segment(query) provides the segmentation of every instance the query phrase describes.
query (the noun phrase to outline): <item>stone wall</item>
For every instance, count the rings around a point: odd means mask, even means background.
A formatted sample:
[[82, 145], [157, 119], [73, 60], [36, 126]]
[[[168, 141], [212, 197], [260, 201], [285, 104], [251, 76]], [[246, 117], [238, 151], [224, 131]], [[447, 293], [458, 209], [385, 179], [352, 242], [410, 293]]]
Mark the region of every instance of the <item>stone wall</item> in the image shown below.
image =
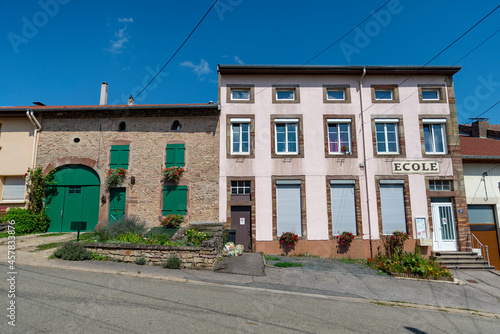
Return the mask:
[[[67, 111], [44, 113], [41, 124], [43, 129], [40, 133], [37, 158], [37, 164], [46, 170], [68, 164], [79, 163], [91, 167], [98, 173], [102, 184], [100, 197], [106, 197], [106, 202], [101, 200], [99, 211], [99, 222], [107, 222], [109, 213], [109, 191], [104, 185], [106, 171], [109, 167], [110, 151], [111, 145], [130, 145], [129, 166], [126, 180], [122, 186], [126, 188], [126, 214], [138, 216], [146, 221], [147, 227], [159, 226], [162, 216], [163, 187], [162, 168], [165, 164], [167, 144], [181, 143], [185, 144], [186, 152], [185, 156], [186, 170], [178, 185], [188, 186], [188, 213], [185, 221], [218, 221], [219, 127], [219, 116], [216, 108], [198, 109], [134, 110], [125, 108], [120, 110]], [[180, 130], [171, 130], [172, 124], [177, 120], [181, 125]], [[126, 122], [126, 131], [118, 131], [120, 122]]]
[[171, 257], [176, 256], [182, 260], [181, 269], [194, 269], [213, 270], [222, 254], [221, 249], [217, 249], [205, 247], [167, 246], [147, 245], [111, 244], [99, 244], [84, 244], [89, 251], [98, 253], [98, 254], [109, 257], [109, 259], [125, 262], [129, 262], [133, 263], [137, 259], [141, 257], [145, 258], [147, 264], [152, 265], [160, 265]]

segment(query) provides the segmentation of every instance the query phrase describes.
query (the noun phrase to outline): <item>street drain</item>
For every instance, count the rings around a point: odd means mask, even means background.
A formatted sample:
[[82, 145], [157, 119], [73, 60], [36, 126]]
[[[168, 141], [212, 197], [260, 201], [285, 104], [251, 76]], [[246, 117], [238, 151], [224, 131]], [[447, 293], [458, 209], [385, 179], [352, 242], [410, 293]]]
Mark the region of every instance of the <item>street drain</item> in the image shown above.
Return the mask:
[[478, 284], [478, 282], [474, 280], [468, 279], [465, 281], [472, 283]]

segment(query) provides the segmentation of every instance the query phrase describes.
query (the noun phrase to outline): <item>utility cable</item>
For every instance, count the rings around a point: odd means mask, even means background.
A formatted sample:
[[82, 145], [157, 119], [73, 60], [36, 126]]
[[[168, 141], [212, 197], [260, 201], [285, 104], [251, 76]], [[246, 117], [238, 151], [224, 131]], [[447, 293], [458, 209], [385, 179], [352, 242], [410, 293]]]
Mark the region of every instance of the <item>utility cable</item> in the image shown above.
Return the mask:
[[134, 100], [138, 98], [137, 97], [141, 95], [144, 90], [150, 85], [163, 70], [172, 60], [182, 48], [204, 20], [206, 17], [210, 12], [218, 1], [219, 0], [215, 0], [211, 6], [191, 32], [186, 38], [183, 42], [174, 53], [163, 66], [158, 72], [148, 83], [134, 98]]

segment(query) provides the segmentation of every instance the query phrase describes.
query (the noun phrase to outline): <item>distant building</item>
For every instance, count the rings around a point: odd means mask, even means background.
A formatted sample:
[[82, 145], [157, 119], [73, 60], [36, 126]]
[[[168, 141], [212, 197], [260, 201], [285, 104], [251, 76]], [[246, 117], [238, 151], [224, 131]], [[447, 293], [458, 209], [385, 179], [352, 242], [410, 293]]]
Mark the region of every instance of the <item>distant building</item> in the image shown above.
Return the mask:
[[[420, 244], [423, 252], [466, 250], [469, 230], [453, 83], [452, 77], [460, 67], [374, 66], [284, 66], [219, 65], [219, 100], [221, 105], [220, 154], [220, 195], [219, 214], [226, 227], [235, 230], [237, 242], [254, 251], [280, 253], [278, 238], [284, 232], [294, 232], [301, 238], [294, 252], [325, 256], [347, 256], [355, 258], [375, 256], [382, 247], [380, 237], [397, 230], [409, 233], [408, 250]], [[354, 233], [357, 237], [347, 250], [338, 245], [336, 236], [345, 231]]]
[[486, 120], [480, 120], [468, 125], [460, 125], [462, 154], [470, 227], [471, 233], [484, 245], [488, 246], [490, 262], [498, 270], [500, 270], [499, 241], [500, 227], [498, 218], [500, 213], [500, 124], [491, 124]]

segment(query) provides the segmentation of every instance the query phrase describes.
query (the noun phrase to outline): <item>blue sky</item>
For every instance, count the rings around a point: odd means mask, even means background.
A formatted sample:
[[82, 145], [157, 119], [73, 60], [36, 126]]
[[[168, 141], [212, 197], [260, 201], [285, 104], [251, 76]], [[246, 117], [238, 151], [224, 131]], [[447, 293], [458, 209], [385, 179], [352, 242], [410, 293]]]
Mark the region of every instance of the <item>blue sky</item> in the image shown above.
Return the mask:
[[[0, 106], [30, 105], [34, 100], [50, 105], [86, 105], [99, 103], [100, 82], [109, 82], [109, 104], [124, 104], [129, 95], [136, 95], [171, 56], [212, 4], [214, 0], [169, 1], [151, 0], [137, 1], [51, 0], [31, 1], [1, 1], [0, 40]], [[239, 0], [220, 0], [184, 47], [151, 86], [135, 102], [142, 104], [167, 103], [200, 103], [217, 100], [217, 64], [304, 64], [385, 3], [388, 0], [357, 0], [355, 5], [349, 1]], [[423, 65], [500, 3], [492, 0], [471, 2], [463, 0], [392, 0], [383, 10], [385, 15], [371, 18], [351, 34], [309, 63], [316, 65]], [[454, 76], [459, 122], [466, 123], [469, 117], [475, 117], [500, 100], [500, 31], [466, 58], [459, 60], [500, 28], [500, 8], [429, 65], [462, 65], [462, 70]], [[483, 115], [493, 123], [500, 123], [500, 104]]]

